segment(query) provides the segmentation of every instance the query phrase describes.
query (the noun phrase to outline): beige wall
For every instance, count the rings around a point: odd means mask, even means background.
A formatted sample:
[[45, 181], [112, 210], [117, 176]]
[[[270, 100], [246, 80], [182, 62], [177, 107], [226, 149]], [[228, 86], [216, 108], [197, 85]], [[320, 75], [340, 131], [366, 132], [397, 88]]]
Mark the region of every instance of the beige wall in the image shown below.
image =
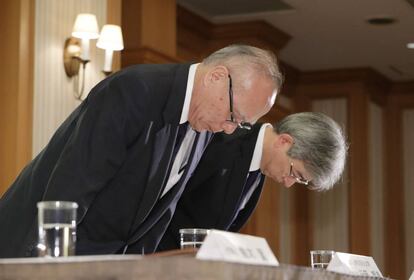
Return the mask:
[[[54, 132], [60, 124], [81, 102], [74, 98], [73, 93], [79, 85], [79, 78], [68, 78], [64, 72], [63, 61], [63, 46], [66, 38], [70, 37], [75, 18], [78, 13], [92, 13], [97, 16], [98, 24], [100, 28], [106, 23], [106, 0], [67, 0], [63, 1], [47, 0], [36, 0], [35, 40], [34, 95], [33, 130], [33, 156], [36, 156], [47, 143]], [[86, 65], [85, 80], [85, 96], [95, 84], [96, 84], [105, 77], [101, 71], [103, 67], [104, 54], [103, 50], [96, 48], [96, 40], [90, 40], [91, 62]]]

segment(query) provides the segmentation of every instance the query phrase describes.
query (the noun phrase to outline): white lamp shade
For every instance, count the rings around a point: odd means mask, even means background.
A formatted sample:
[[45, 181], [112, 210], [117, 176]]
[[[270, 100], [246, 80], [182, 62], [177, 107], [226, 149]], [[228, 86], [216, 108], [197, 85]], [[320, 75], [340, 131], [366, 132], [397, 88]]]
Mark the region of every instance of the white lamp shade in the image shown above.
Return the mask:
[[78, 14], [73, 27], [72, 34], [73, 37], [84, 39], [95, 39], [99, 37], [99, 30], [97, 22], [96, 16], [92, 14]]
[[99, 38], [97, 42], [97, 46], [98, 48], [111, 50], [118, 51], [122, 50], [124, 47], [121, 27], [116, 25], [112, 25], [108, 24], [109, 25], [104, 25], [101, 31]]

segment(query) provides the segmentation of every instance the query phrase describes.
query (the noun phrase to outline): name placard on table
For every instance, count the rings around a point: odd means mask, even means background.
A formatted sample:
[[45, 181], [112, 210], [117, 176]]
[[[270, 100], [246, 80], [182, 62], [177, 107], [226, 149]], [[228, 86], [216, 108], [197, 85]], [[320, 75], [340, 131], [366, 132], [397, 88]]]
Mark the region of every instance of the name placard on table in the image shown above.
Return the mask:
[[266, 240], [263, 238], [244, 234], [234, 233], [216, 230], [211, 230], [205, 239], [201, 247], [197, 253], [196, 258], [204, 260], [212, 260], [242, 263], [257, 265], [279, 266], [279, 263], [270, 248]]
[[345, 253], [336, 252], [334, 255], [326, 270], [341, 273], [350, 274], [362, 276], [368, 276], [383, 277], [374, 260], [372, 257]]

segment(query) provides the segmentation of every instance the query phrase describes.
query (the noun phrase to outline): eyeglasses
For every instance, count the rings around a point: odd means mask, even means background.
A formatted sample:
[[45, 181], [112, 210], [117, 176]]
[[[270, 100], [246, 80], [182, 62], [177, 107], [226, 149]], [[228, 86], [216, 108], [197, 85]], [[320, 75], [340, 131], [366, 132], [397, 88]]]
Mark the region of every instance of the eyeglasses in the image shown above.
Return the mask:
[[252, 128], [252, 124], [243, 121], [239, 122], [237, 122], [235, 116], [234, 118], [233, 105], [233, 98], [232, 83], [232, 79], [230, 75], [228, 75], [229, 79], [229, 87], [230, 113], [230, 120], [226, 120], [233, 123], [237, 125], [239, 128], [249, 130]]
[[297, 183], [302, 184], [308, 186], [310, 181], [311, 180], [306, 180], [293, 174], [293, 162], [290, 163], [290, 168], [289, 177], [293, 178], [295, 179]]

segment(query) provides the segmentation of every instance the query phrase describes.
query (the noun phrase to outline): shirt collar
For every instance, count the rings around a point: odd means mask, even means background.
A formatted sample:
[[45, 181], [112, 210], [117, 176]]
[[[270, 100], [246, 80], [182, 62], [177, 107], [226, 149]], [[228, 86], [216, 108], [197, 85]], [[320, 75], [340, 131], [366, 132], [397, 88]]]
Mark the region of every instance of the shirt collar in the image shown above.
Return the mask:
[[267, 127], [272, 125], [269, 123], [263, 123], [261, 127], [257, 138], [255, 147], [253, 155], [250, 166], [249, 171], [255, 171], [260, 169], [260, 165], [262, 156], [263, 148], [263, 144], [266, 126]]
[[180, 124], [182, 124], [188, 121], [189, 108], [190, 106], [193, 88], [194, 84], [194, 80], [197, 67], [198, 67], [199, 63], [195, 64], [192, 64], [189, 69], [187, 84], [185, 98], [181, 115], [180, 120]]

